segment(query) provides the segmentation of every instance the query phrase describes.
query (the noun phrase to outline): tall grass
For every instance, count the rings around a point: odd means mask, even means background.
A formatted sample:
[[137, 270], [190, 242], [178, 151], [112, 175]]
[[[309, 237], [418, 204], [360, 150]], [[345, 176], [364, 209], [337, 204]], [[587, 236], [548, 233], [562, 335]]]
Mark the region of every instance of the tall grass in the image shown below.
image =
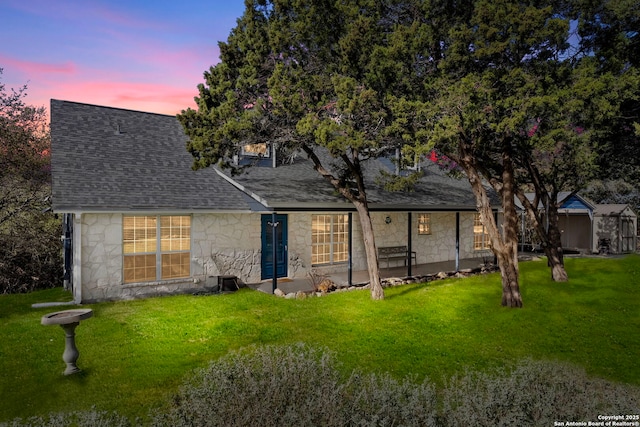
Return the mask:
[[620, 259], [566, 259], [570, 283], [553, 283], [545, 262], [521, 263], [521, 286], [524, 309], [508, 309], [500, 306], [500, 278], [495, 274], [387, 289], [385, 301], [371, 301], [367, 292], [350, 292], [303, 300], [286, 300], [249, 290], [225, 295], [168, 297], [90, 305], [95, 314], [76, 329], [82, 374], [63, 378], [63, 331], [58, 327], [40, 325], [40, 317], [52, 309], [31, 309], [31, 303], [70, 298], [58, 289], [29, 294], [0, 296], [0, 395], [0, 421], [52, 412], [82, 410], [116, 411], [130, 418], [147, 418], [150, 411], [166, 405], [190, 373], [243, 347], [271, 345], [284, 346], [300, 342], [332, 351], [338, 360], [343, 376], [355, 370], [400, 379], [410, 375], [419, 382], [429, 377], [437, 387], [446, 387], [447, 380], [471, 368], [484, 373], [528, 359], [568, 362], [584, 368], [587, 375], [640, 386], [640, 367], [637, 361], [640, 350], [640, 256], [630, 256]]

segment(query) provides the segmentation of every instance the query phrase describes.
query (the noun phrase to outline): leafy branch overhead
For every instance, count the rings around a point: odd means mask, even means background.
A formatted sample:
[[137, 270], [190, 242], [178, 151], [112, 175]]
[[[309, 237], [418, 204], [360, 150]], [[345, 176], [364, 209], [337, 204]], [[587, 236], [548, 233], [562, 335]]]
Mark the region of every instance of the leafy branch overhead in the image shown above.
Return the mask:
[[[193, 156], [195, 169], [215, 165], [240, 173], [242, 166], [233, 161], [245, 144], [267, 144], [286, 158], [299, 152], [311, 159], [319, 176], [352, 203], [360, 216], [372, 284], [378, 280], [377, 260], [363, 172], [369, 158], [393, 154], [398, 169], [425, 161], [435, 152], [437, 164], [467, 178], [476, 195], [476, 205], [502, 269], [504, 305], [521, 307], [517, 259], [517, 233], [516, 196], [526, 205], [548, 252], [554, 279], [566, 281], [557, 226], [552, 220], [547, 233], [531, 204], [523, 200], [525, 192], [536, 192], [536, 199], [553, 213], [553, 196], [560, 191], [580, 189], [604, 166], [612, 171], [617, 160], [631, 176], [638, 176], [637, 153], [639, 94], [637, 9], [632, 2], [586, 2], [578, 0], [546, 2], [466, 0], [460, 2], [407, 0], [309, 1], [301, 0], [246, 0], [246, 10], [225, 42], [220, 43], [220, 62], [204, 73], [204, 83], [198, 86], [197, 110], [188, 109], [177, 115], [190, 139], [187, 148]], [[389, 188], [407, 192], [419, 177], [397, 174], [379, 178]], [[501, 200], [502, 224], [496, 223], [488, 185]], [[381, 289], [371, 295], [381, 299]]]

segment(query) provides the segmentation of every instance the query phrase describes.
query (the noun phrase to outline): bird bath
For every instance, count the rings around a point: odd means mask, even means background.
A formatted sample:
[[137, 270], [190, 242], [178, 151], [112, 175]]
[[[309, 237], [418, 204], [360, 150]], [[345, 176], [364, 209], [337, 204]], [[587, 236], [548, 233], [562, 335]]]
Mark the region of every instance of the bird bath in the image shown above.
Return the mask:
[[75, 329], [81, 321], [92, 317], [93, 313], [92, 309], [72, 309], [48, 314], [42, 317], [41, 322], [42, 325], [59, 325], [65, 330], [65, 349], [62, 357], [67, 366], [63, 375], [70, 375], [81, 371], [76, 365], [79, 354], [75, 344]]

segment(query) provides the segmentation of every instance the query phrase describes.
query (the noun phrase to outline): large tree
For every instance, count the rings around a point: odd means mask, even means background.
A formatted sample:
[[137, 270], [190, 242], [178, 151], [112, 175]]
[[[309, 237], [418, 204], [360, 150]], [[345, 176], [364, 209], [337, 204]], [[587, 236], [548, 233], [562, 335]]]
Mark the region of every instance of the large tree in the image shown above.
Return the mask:
[[0, 293], [15, 293], [56, 286], [61, 279], [60, 232], [60, 223], [49, 212], [51, 190], [50, 186], [49, 135], [45, 107], [33, 107], [25, 103], [26, 85], [16, 90], [6, 90], [4, 84], [0, 83], [0, 186], [3, 190], [0, 194]]
[[[442, 40], [443, 54], [437, 72], [429, 76], [424, 93], [434, 112], [430, 123], [433, 139], [444, 152], [461, 166], [469, 180], [477, 200], [477, 207], [491, 240], [492, 249], [498, 260], [502, 278], [502, 305], [521, 308], [522, 300], [519, 288], [519, 272], [517, 256], [517, 217], [515, 198], [521, 190], [523, 179], [528, 171], [522, 161], [526, 156], [522, 149], [534, 149], [529, 131], [540, 116], [537, 103], [546, 87], [556, 84], [553, 76], [544, 73], [545, 68], [567, 49], [569, 21], [558, 5], [540, 4], [533, 2], [477, 0], [470, 6], [460, 10]], [[502, 229], [500, 229], [491, 209], [484, 182], [491, 185], [500, 198], [502, 206]], [[547, 124], [554, 129], [564, 125], [555, 121]]]
[[[478, 0], [455, 13], [447, 33], [442, 38], [443, 54], [438, 69], [428, 80], [424, 98], [436, 107], [431, 125], [434, 138], [445, 152], [462, 166], [476, 192], [479, 210], [487, 227], [503, 276], [503, 305], [520, 306], [517, 259], [514, 228], [516, 220], [512, 197], [516, 196], [522, 201], [544, 245], [554, 279], [560, 281], [568, 279], [563, 263], [557, 216], [557, 193], [562, 190], [578, 190], [595, 170], [595, 150], [605, 134], [610, 136], [637, 98], [637, 80], [631, 56], [623, 54], [613, 58], [601, 40], [637, 41], [637, 32], [628, 24], [613, 37], [609, 24], [598, 21], [607, 14], [591, 2], [535, 2]], [[503, 205], [503, 228], [500, 233], [487, 205], [488, 199], [481, 186], [482, 179], [491, 184], [501, 197]], [[628, 16], [631, 6], [615, 8], [616, 17], [626, 13], [624, 22], [637, 22]], [[579, 37], [572, 33], [576, 17], [580, 17]], [[536, 194], [531, 202], [524, 195], [529, 190]]]
[[[399, 4], [389, 1], [366, 0], [346, 2], [330, 0], [311, 2], [300, 0], [247, 0], [245, 11], [225, 43], [220, 43], [220, 62], [205, 73], [205, 83], [199, 85], [198, 110], [187, 109], [177, 116], [190, 139], [188, 149], [194, 157], [196, 168], [218, 164], [237, 173], [241, 172], [230, 160], [238, 153], [241, 145], [251, 143], [270, 143], [275, 151], [289, 154], [299, 150], [311, 159], [316, 171], [356, 208], [362, 228], [373, 300], [385, 296], [380, 282], [376, 248], [363, 171], [367, 160], [384, 154], [386, 150], [402, 145], [405, 141], [394, 127], [391, 104], [402, 103], [397, 97], [416, 85], [416, 77], [411, 72], [416, 59], [409, 51], [410, 44], [419, 44], [422, 39], [416, 36], [421, 29], [410, 25], [420, 11], [410, 1]], [[322, 161], [326, 152], [334, 159], [330, 162]]]

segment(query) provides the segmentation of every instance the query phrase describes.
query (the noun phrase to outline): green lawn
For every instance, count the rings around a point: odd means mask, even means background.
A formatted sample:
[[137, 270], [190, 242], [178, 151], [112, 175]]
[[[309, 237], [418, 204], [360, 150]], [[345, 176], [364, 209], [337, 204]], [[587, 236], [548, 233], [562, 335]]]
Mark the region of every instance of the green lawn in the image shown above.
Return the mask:
[[546, 262], [521, 262], [521, 287], [524, 309], [508, 309], [500, 306], [500, 277], [496, 274], [388, 288], [385, 301], [371, 301], [368, 291], [357, 291], [301, 300], [287, 300], [245, 289], [233, 294], [205, 296], [179, 296], [89, 305], [95, 316], [83, 322], [76, 330], [82, 373], [68, 377], [62, 376], [64, 337], [61, 327], [40, 325], [41, 316], [56, 309], [32, 309], [31, 303], [70, 299], [60, 288], [26, 295], [0, 296], [0, 421], [52, 412], [89, 409], [114, 410], [131, 417], [146, 417], [151, 409], [166, 402], [193, 370], [236, 349], [253, 344], [288, 344], [303, 341], [313, 346], [326, 347], [335, 352], [345, 371], [388, 372], [399, 378], [411, 375], [436, 381], [468, 368], [483, 369], [499, 367], [526, 358], [566, 361], [580, 365], [591, 375], [640, 386], [640, 255], [616, 259], [566, 259], [570, 283], [552, 283]]

